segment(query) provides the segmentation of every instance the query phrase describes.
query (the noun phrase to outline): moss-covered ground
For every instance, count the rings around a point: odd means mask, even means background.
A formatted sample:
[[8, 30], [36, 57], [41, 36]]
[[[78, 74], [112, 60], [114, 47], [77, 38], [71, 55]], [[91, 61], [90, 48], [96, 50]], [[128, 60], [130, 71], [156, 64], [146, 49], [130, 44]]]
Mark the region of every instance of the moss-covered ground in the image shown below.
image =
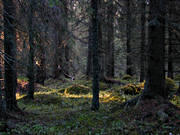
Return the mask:
[[[139, 107], [128, 108], [124, 109], [120, 108], [120, 104], [134, 97], [136, 95], [125, 95], [121, 90], [121, 86], [115, 85], [109, 85], [101, 83], [100, 100], [100, 110], [96, 112], [90, 111], [92, 95], [91, 86], [92, 86], [91, 81], [79, 80], [74, 81], [68, 80], [63, 81], [53, 80], [46, 80], [45, 86], [37, 85], [36, 86], [35, 98], [34, 101], [29, 101], [24, 98], [24, 95], [17, 94], [18, 105], [24, 113], [11, 113], [15, 117], [0, 122], [0, 135], [162, 135], [167, 135], [171, 134], [175, 135], [180, 134], [180, 110], [178, 109], [169, 108], [167, 104], [161, 104], [153, 100], [151, 101], [144, 102], [144, 104]], [[72, 92], [73, 94], [66, 93], [67, 89], [72, 87], [72, 86], [80, 86], [87, 88], [85, 93], [79, 93]], [[180, 96], [173, 96], [170, 101], [178, 107], [180, 107]], [[164, 119], [157, 115], [159, 110], [163, 110], [168, 117]], [[73, 87], [73, 91], [75, 88]], [[78, 87], [79, 91], [80, 87]]]

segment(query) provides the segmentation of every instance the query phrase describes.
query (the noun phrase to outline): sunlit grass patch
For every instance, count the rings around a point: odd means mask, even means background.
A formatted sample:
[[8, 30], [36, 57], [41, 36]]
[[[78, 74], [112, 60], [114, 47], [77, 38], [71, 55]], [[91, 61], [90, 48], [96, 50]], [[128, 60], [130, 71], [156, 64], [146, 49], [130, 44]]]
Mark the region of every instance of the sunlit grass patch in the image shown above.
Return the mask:
[[[99, 96], [100, 98], [100, 107], [99, 111], [95, 112], [91, 111], [92, 97], [92, 89], [90, 88], [91, 82], [85, 80], [81, 80], [74, 82], [70, 81], [63, 83], [57, 79], [55, 82], [52, 79], [52, 84], [45, 84], [45, 86], [37, 85], [37, 90], [35, 93], [35, 99], [31, 101], [23, 99], [24, 95], [17, 95], [18, 100], [18, 104], [20, 108], [29, 114], [23, 119], [26, 119], [26, 122], [18, 122], [16, 129], [13, 129], [11, 134], [19, 134], [52, 135], [57, 135], [61, 134], [68, 135], [74, 135], [111, 134], [126, 134], [130, 135], [144, 133], [161, 133], [157, 128], [164, 129], [167, 133], [173, 129], [174, 127], [165, 124], [159, 124], [158, 120], [149, 122], [147, 121], [141, 121], [142, 116], [140, 116], [142, 110], [128, 109], [123, 109], [119, 107], [121, 103], [133, 98], [135, 95], [125, 95], [123, 91], [121, 91], [121, 86], [117, 85], [113, 85], [105, 90], [100, 90]], [[74, 85], [82, 85], [89, 88], [88, 93], [78, 93], [72, 94], [64, 92], [66, 88], [73, 86]], [[175, 105], [179, 105], [179, 97], [175, 97], [171, 100]], [[180, 112], [177, 112], [178, 115], [174, 117], [174, 121], [178, 120]], [[56, 83], [56, 87], [53, 87], [53, 83]], [[169, 126], [171, 129], [165, 129], [165, 128]], [[152, 129], [153, 131], [148, 130]], [[153, 127], [153, 123], [155, 124]]]

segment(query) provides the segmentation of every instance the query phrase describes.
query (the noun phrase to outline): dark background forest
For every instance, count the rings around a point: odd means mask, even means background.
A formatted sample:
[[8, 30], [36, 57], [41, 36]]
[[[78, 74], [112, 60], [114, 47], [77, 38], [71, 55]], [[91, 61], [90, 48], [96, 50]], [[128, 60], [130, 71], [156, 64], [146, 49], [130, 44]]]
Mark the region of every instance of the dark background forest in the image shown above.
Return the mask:
[[180, 134], [180, 22], [180, 0], [61, 0], [1, 0], [0, 3], [0, 116], [0, 135], [59, 135], [74, 134], [72, 135], [87, 134], [103, 135], [116, 134], [148, 135], [157, 134]]

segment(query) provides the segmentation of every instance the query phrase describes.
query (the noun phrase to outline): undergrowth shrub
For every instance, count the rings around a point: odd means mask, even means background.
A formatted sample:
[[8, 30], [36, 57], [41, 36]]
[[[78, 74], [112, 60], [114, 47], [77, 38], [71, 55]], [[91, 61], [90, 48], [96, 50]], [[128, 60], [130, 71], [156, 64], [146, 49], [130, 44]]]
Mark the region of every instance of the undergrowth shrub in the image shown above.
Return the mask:
[[88, 94], [89, 93], [91, 89], [88, 87], [83, 85], [75, 84], [65, 89], [65, 94]]

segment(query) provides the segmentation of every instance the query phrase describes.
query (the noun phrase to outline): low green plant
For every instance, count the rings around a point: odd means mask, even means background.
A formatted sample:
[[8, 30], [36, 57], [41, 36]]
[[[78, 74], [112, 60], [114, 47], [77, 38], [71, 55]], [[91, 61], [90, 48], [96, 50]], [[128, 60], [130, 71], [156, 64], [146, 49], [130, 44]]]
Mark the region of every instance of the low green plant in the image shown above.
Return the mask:
[[88, 87], [83, 85], [75, 84], [65, 89], [65, 94], [88, 94], [89, 93], [91, 89]]

